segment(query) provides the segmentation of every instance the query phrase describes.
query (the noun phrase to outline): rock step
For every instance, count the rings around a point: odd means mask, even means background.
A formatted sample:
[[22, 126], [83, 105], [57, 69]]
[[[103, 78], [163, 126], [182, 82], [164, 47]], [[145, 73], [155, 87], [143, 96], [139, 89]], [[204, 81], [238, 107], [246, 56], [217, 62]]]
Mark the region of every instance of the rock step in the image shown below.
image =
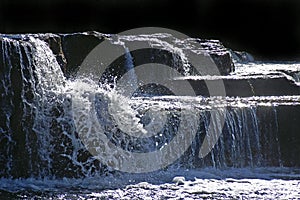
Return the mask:
[[218, 86], [223, 82], [226, 92], [226, 96], [237, 96], [241, 97], [260, 96], [271, 96], [294, 95], [300, 95], [300, 87], [292, 80], [290, 80], [283, 76], [275, 76], [277, 77], [261, 78], [255, 78], [251, 77], [247, 78], [235, 78], [231, 79], [227, 78], [223, 79], [205, 79], [201, 78], [197, 79], [188, 77], [183, 79], [177, 79], [173, 81], [177, 82], [181, 82], [188, 81], [194, 89], [196, 95], [207, 96], [217, 96], [222, 94], [217, 94], [212, 95], [209, 93], [207, 85], [213, 85], [217, 83]]
[[[28, 40], [28, 37], [32, 37], [40, 39], [48, 43], [50, 48], [55, 55], [59, 64], [67, 77], [71, 77], [75, 75], [78, 69], [88, 54], [98, 45], [102, 42], [112, 37], [120, 37], [116, 34], [104, 34], [97, 32], [81, 32], [83, 33], [61, 34], [53, 34], [49, 33], [41, 34], [22, 34], [10, 35], [0, 34], [0, 45], [2, 45], [2, 40], [7, 37], [11, 40], [24, 41]], [[171, 46], [177, 47], [178, 44], [180, 48], [192, 48], [192, 46], [198, 48], [200, 43], [201, 49], [194, 49], [193, 50], [199, 52], [196, 54], [207, 55], [207, 54], [211, 57], [218, 68], [221, 75], [226, 75], [233, 71], [234, 71], [234, 64], [231, 57], [232, 53], [226, 48], [223, 45], [219, 40], [210, 40], [195, 38], [191, 38], [182, 42], [180, 45], [173, 41], [175, 38], [169, 36]], [[164, 64], [173, 67], [177, 67], [183, 64], [173, 59], [179, 56], [169, 51], [152, 52], [157, 48], [162, 50], [164, 42], [159, 36], [156, 40], [163, 42], [157, 47], [153, 47], [152, 51], [143, 51], [142, 55], [138, 55], [139, 57], [132, 57], [137, 62], [142, 59], [145, 62], [152, 63], [150, 62]], [[129, 42], [134, 43], [138, 41], [138, 36], [134, 36], [137, 38], [130, 41], [126, 41]]]

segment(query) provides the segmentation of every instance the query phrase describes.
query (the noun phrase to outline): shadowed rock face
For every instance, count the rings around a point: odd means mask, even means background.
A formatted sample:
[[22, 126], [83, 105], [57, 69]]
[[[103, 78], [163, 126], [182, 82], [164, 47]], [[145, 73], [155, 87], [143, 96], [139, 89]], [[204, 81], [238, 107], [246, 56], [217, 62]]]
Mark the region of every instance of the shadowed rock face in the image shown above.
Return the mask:
[[[54, 35], [47, 34], [37, 37], [41, 38], [48, 43], [54, 54], [57, 56], [59, 63], [65, 71], [64, 71], [67, 77], [75, 73], [78, 67], [80, 66], [84, 59], [91, 50], [110, 36], [101, 34], [96, 32], [89, 33], [62, 34]], [[230, 52], [218, 41], [214, 40], [207, 40], [195, 39], [202, 47], [212, 58], [218, 67], [221, 75], [226, 75], [234, 70], [234, 65], [232, 61]], [[170, 64], [173, 55], [167, 52], [161, 52], [157, 55], [157, 62], [165, 64]], [[148, 51], [143, 57], [145, 59], [150, 59], [150, 56], [153, 56], [153, 53]], [[147, 53], [149, 53], [149, 58], [147, 58]]]
[[[105, 174], [108, 170], [100, 161], [91, 157], [90, 153], [79, 145], [78, 138], [71, 115], [66, 110], [71, 109], [71, 100], [63, 95], [52, 97], [49, 92], [50, 109], [42, 113], [37, 109], [44, 109], [42, 104], [37, 103], [37, 96], [42, 94], [38, 85], [36, 71], [40, 65], [34, 61], [33, 54], [36, 48], [30, 41], [30, 36], [46, 42], [55, 58], [64, 76], [70, 79], [75, 76], [81, 64], [89, 52], [99, 44], [112, 36], [94, 32], [89, 33], [57, 34], [0, 35], [0, 91], [1, 95], [0, 110], [0, 177], [43, 177], [47, 176], [68, 177], [82, 177], [96, 173]], [[195, 167], [213, 166], [217, 167], [278, 166], [282, 164], [286, 166], [300, 166], [300, 162], [297, 156], [300, 152], [297, 125], [300, 121], [299, 104], [267, 108], [257, 106], [254, 102], [249, 108], [229, 108], [224, 130], [224, 135], [220, 140], [213, 151], [203, 160], [199, 159], [195, 153], [200, 149], [197, 142], [189, 149], [180, 162], [189, 164]], [[235, 65], [252, 62], [251, 56], [245, 53], [237, 53], [228, 51], [219, 41], [195, 39], [212, 58], [220, 71], [220, 76], [208, 76], [186, 77], [174, 80], [179, 82], [185, 80], [191, 84], [196, 94], [205, 98], [210, 96], [206, 86], [206, 82], [213, 82], [219, 79], [223, 80], [227, 97], [279, 96], [292, 95], [300, 95], [300, 91], [296, 81], [292, 79], [293, 73], [280, 71], [261, 76], [254, 74], [241, 75]], [[132, 52], [133, 60], [138, 64], [150, 62], [153, 56], [157, 63], [179, 68], [182, 63], [173, 61], [177, 55], [167, 51], [148, 49]], [[40, 156], [40, 149], [45, 147], [40, 142], [41, 134], [49, 134], [47, 149], [43, 151], [51, 150], [49, 157], [52, 163], [45, 157]], [[116, 76], [124, 74], [125, 57], [120, 56], [111, 66], [118, 70], [112, 73]], [[46, 132], [39, 132], [34, 123], [38, 117], [43, 117], [48, 124], [40, 125], [52, 127]], [[195, 140], [203, 142], [203, 131], [209, 121], [204, 113], [201, 119], [200, 130]], [[231, 134], [242, 139], [251, 141], [252, 145], [236, 141]], [[246, 149], [235, 153], [235, 146]], [[257, 137], [247, 136], [253, 134], [254, 131]], [[167, 142], [169, 138], [164, 138]]]
[[[243, 79], [234, 78], [230, 79], [222, 79], [226, 90], [226, 96], [242, 97], [261, 96], [270, 96], [293, 95], [300, 95], [300, 88], [296, 85], [294, 81], [286, 79], [286, 77], [281, 77], [257, 78], [249, 77], [249, 79], [241, 78]], [[206, 86], [207, 83], [211, 84], [220, 80], [219, 78], [206, 80], [200, 79], [191, 79], [187, 78], [183, 80], [176, 80], [179, 81], [184, 81], [188, 80], [191, 84], [195, 91], [196, 95], [207, 96], [211, 96]], [[214, 95], [218, 96], [217, 94]]]
[[[16, 40], [25, 40], [30, 36], [40, 39], [48, 43], [50, 48], [56, 56], [57, 60], [66, 76], [68, 77], [75, 74], [81, 64], [90, 51], [107, 38], [113, 35], [106, 35], [96, 32], [84, 32], [86, 33], [62, 34], [38, 34], [16, 35], [0, 35], [0, 42], [2, 37], [8, 37], [12, 38]], [[234, 70], [234, 65], [230, 53], [219, 41], [215, 40], [211, 40], [195, 39], [202, 47], [204, 51], [210, 55], [218, 67], [221, 75], [226, 75]], [[165, 59], [165, 57], [160, 55], [163, 58], [158, 58], [158, 60], [164, 58], [166, 61], [160, 61], [161, 63], [166, 62], [168, 65], [172, 55], [168, 55], [168, 52], [165, 52], [165, 56], [170, 59]]]

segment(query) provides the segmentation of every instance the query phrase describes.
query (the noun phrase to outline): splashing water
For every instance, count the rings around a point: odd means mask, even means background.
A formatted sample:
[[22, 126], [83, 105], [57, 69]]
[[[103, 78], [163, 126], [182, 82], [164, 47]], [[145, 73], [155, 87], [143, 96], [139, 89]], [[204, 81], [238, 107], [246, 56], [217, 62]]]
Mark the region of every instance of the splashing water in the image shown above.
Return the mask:
[[[206, 176], [211, 173], [208, 179], [215, 175], [211, 170], [232, 168], [277, 167], [282, 167], [281, 152], [279, 142], [277, 118], [277, 108], [282, 105], [293, 106], [299, 105], [299, 96], [209, 97], [174, 96], [164, 95], [151, 97], [139, 96], [127, 97], [106, 85], [102, 85], [89, 78], [66, 79], [53, 53], [46, 42], [32, 36], [23, 41], [6, 38], [2, 41], [3, 61], [4, 65], [1, 80], [1, 124], [0, 131], [1, 151], [0, 176], [8, 178], [1, 181], [0, 188], [6, 188], [17, 177], [29, 178], [23, 183], [28, 185], [32, 179], [34, 185], [39, 185], [34, 181], [43, 179], [57, 189], [60, 183], [56, 183], [56, 177], [64, 177], [62, 185], [66, 188], [71, 181], [75, 186], [90, 187], [91, 183], [99, 185], [98, 178], [105, 181], [99, 188], [103, 189], [107, 185], [114, 186], [128, 184], [131, 176], [123, 183], [120, 177], [126, 176], [126, 173], [115, 172], [116, 166], [121, 165], [128, 157], [112, 150], [111, 143], [129, 152], [149, 152], [162, 149], [169, 144], [176, 135], [178, 124], [185, 126], [184, 131], [195, 127], [197, 134], [191, 136], [193, 142], [185, 144], [178, 143], [178, 148], [186, 148], [184, 155], [177, 155], [179, 151], [170, 152], [169, 157], [177, 158], [174, 163], [158, 172], [167, 176], [162, 182], [169, 181], [171, 174], [192, 170], [193, 174], [203, 172], [200, 176]], [[145, 41], [150, 39], [151, 45], [162, 45], [165, 49], [176, 53], [184, 64], [186, 76], [190, 75], [187, 58], [180, 48], [172, 46], [172, 42], [161, 39], [167, 36], [159, 34], [148, 36], [121, 36], [121, 40], [129, 40]], [[212, 148], [210, 153], [202, 159], [198, 155], [205, 136], [209, 128], [222, 132], [217, 144]], [[229, 76], [257, 75], [257, 66], [256, 70], [239, 68]], [[199, 118], [198, 125], [191, 124], [189, 118], [180, 122], [180, 116], [185, 114]], [[128, 70], [133, 70], [135, 62], [127, 50], [126, 58]], [[18, 191], [26, 186], [16, 180], [10, 189]], [[86, 185], [74, 178], [84, 177], [91, 178]], [[88, 152], [86, 143], [93, 145], [95, 152]], [[224, 125], [219, 121], [224, 113], [226, 117]], [[138, 181], [143, 178], [145, 174], [133, 176]], [[19, 66], [12, 66], [15, 59], [19, 60]], [[262, 74], [269, 74], [264, 67]], [[17, 128], [10, 128], [19, 121]], [[184, 48], [190, 48], [178, 40]], [[22, 153], [15, 153], [17, 149], [22, 149]], [[148, 173], [152, 177], [157, 177], [155, 173]], [[49, 189], [40, 187], [36, 191]], [[297, 70], [293, 69], [292, 73], [297, 75]], [[100, 126], [94, 126], [95, 119]], [[138, 166], [140, 165], [133, 160], [131, 162]], [[208, 138], [210, 142], [217, 138]], [[18, 114], [18, 108], [23, 111]], [[209, 170], [205, 167], [214, 167]], [[112, 180], [117, 180], [114, 185]], [[21, 103], [15, 103], [20, 99]], [[209, 126], [211, 121], [213, 126]]]
[[[227, 133], [222, 136], [219, 143], [210, 155], [210, 163], [214, 166], [259, 166], [269, 162], [261, 158], [266, 151], [275, 152], [271, 149], [262, 151], [260, 143], [260, 137], [256, 108], [251, 107], [251, 98], [237, 99], [220, 98], [182, 97], [165, 96], [152, 98], [128, 97], [123, 96], [113, 89], [108, 89], [87, 78], [83, 79], [67, 80], [48, 45], [42, 41], [31, 36], [26, 44], [14, 43], [20, 56], [23, 83], [22, 96], [24, 107], [24, 116], [34, 115], [32, 130], [36, 138], [38, 147], [27, 146], [28, 151], [36, 151], [38, 158], [44, 162], [43, 168], [36, 160], [36, 168], [47, 171], [36, 173], [47, 176], [53, 173], [54, 158], [58, 159], [63, 157], [81, 170], [83, 174], [88, 175], [97, 168], [94, 163], [97, 159], [90, 156], [78, 135], [82, 132], [91, 140], [101, 137], [107, 137], [113, 140], [121, 140], [114, 142], [128, 149], [133, 149], [137, 146], [149, 146], [145, 149], [161, 148], [168, 143], [176, 131], [176, 117], [181, 112], [187, 112], [192, 115], [201, 117], [199, 127], [202, 127], [197, 138], [200, 145], [212, 119], [215, 131], [222, 131], [219, 114], [211, 119], [209, 112], [223, 113], [227, 111], [227, 118], [225, 125]], [[30, 102], [25, 93], [29, 91], [29, 85], [33, 95]], [[103, 143], [106, 154], [111, 151], [109, 145]], [[94, 126], [93, 120], [99, 120], [103, 127]], [[28, 66], [22, 64], [23, 56], [27, 56]], [[80, 127], [74, 127], [73, 116], [75, 121], [81, 121]], [[120, 131], [129, 135], [122, 139], [118, 135]], [[132, 58], [127, 58], [128, 65], [133, 65]], [[116, 161], [118, 155], [111, 154], [111, 159]], [[187, 165], [197, 165], [198, 160], [193, 159], [195, 163], [188, 163]], [[97, 106], [96, 113], [91, 113], [95, 105]], [[29, 129], [26, 137], [32, 136]], [[139, 141], [131, 136], [143, 138]], [[192, 156], [197, 157], [195, 148]], [[260, 99], [254, 99], [256, 106]], [[84, 154], [84, 162], [79, 161]], [[70, 107], [72, 98], [73, 104], [72, 111]], [[24, 53], [19, 49], [24, 46]], [[31, 144], [28, 137], [26, 144]], [[8, 121], [10, 112], [6, 113]], [[152, 42], [158, 42], [156, 37]], [[225, 109], [230, 104], [231, 109]], [[10, 45], [9, 41], [3, 44]], [[62, 150], [56, 153], [57, 148]], [[3, 50], [8, 53], [8, 48]], [[77, 109], [75, 105], [81, 105]], [[90, 114], [95, 118], [89, 118]], [[249, 128], [247, 124], [254, 126]], [[104, 158], [98, 158], [101, 162]], [[240, 102], [246, 103], [241, 106]], [[170, 123], [173, 128], [166, 124]], [[8, 63], [10, 57], [7, 55]], [[245, 140], [245, 144], [240, 142]], [[7, 81], [6, 85], [11, 84]]]

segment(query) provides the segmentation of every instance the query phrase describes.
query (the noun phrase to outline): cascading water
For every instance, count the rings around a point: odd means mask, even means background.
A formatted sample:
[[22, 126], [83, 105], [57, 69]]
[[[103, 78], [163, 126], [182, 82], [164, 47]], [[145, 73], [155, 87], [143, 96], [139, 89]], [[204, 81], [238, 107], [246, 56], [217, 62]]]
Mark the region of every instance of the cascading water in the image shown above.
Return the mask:
[[[54, 179], [58, 178], [99, 177], [112, 176], [116, 173], [115, 168], [120, 162], [120, 155], [113, 151], [109, 143], [99, 142], [99, 138], [106, 137], [108, 141], [128, 152], [149, 152], [161, 149], [169, 143], [176, 135], [179, 125], [185, 126], [184, 130], [195, 129], [196, 134], [191, 136], [192, 144], [185, 144], [178, 143], [178, 147], [183, 144], [187, 150], [183, 155], [175, 155], [179, 152], [171, 152], [170, 157], [177, 158], [172, 165], [166, 166], [157, 173], [167, 172], [172, 169], [195, 170], [205, 170], [208, 166], [217, 169], [267, 167], [282, 167], [285, 163], [282, 159], [278, 120], [277, 108], [283, 105], [299, 106], [299, 96], [285, 96], [281, 97], [271, 96], [229, 97], [181, 96], [163, 95], [155, 96], [139, 95], [138, 91], [131, 97], [123, 96], [110, 86], [100, 84], [89, 78], [79, 78], [67, 79], [48, 44], [37, 35], [16, 38], [2, 36], [1, 84], [0, 89], [1, 94], [0, 113], [1, 118], [0, 135], [0, 177], [10, 180], [17, 178]], [[199, 157], [199, 150], [209, 129], [222, 133], [217, 143], [213, 147], [211, 152], [203, 158]], [[259, 74], [265, 76], [275, 72], [262, 71], [251, 74], [250, 67], [242, 69], [243, 64], [236, 61], [237, 70], [226, 76], [234, 78]], [[165, 48], [171, 48], [178, 53], [184, 70], [183, 74], [190, 79], [192, 75], [184, 54], [175, 47], [170, 44]], [[134, 59], [127, 48], [125, 56], [127, 71], [134, 69]], [[88, 138], [89, 142], [94, 138], [97, 146], [94, 152], [102, 152], [96, 155], [89, 151], [84, 138]], [[180, 117], [186, 113], [199, 119], [196, 126], [187, 117], [185, 121], [180, 121]], [[157, 45], [162, 36], [151, 35], [150, 39], [154, 41], [152, 45]], [[147, 40], [146, 36], [130, 36], [128, 40]], [[96, 118], [102, 127], [94, 126], [93, 122]], [[178, 57], [173, 57], [173, 64], [178, 62]], [[227, 116], [223, 125], [221, 121], [222, 116]], [[123, 134], [128, 132], [136, 134], [135, 136]], [[91, 95], [96, 98], [95, 102], [91, 101]], [[213, 141], [217, 138], [208, 138], [208, 141]], [[180, 44], [188, 48], [182, 40]], [[135, 79], [131, 84], [138, 84]], [[295, 66], [293, 73], [298, 72]], [[111, 42], [115, 45], [127, 46]], [[161, 41], [162, 46], [167, 42]], [[81, 136], [82, 132], [88, 135]], [[277, 70], [282, 75], [283, 71]], [[216, 78], [211, 75], [210, 79]]]

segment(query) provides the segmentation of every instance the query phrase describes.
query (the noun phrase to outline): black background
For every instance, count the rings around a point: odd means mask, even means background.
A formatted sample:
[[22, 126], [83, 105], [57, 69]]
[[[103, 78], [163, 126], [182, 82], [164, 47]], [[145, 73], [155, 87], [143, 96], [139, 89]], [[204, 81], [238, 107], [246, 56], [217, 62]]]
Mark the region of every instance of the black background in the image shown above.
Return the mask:
[[300, 0], [242, 0], [238, 1], [228, 0], [182, 0], [178, 1], [172, 0], [75, 0], [71, 1], [63, 0], [46, 0], [42, 1], [26, 0], [22, 1], [0, 0], [0, 33], [22, 33], [45, 32], [64, 33], [94, 30], [105, 33], [117, 33], [128, 29], [147, 26], [153, 26], [173, 29], [194, 37], [209, 39], [219, 39], [227, 47], [236, 50], [244, 50], [249, 52], [259, 59], [270, 60], [300, 60]]

